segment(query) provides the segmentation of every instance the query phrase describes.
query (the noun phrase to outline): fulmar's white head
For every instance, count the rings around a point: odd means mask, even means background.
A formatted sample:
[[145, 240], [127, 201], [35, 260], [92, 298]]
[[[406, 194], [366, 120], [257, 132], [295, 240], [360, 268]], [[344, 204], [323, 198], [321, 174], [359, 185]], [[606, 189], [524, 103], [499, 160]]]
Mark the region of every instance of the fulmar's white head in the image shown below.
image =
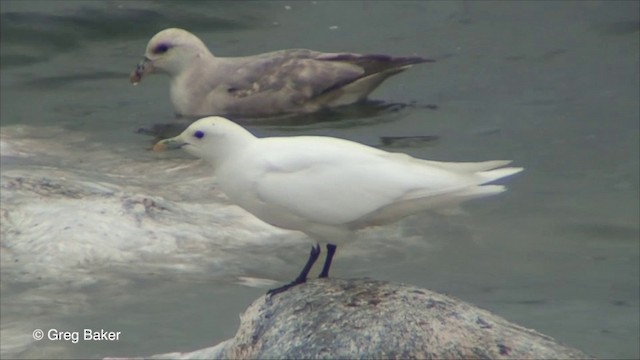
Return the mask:
[[142, 80], [144, 75], [155, 72], [165, 72], [172, 76], [177, 76], [185, 69], [189, 68], [195, 59], [214, 57], [204, 43], [197, 37], [191, 33], [185, 30], [177, 28], [170, 28], [161, 31], [151, 38], [147, 45], [144, 57], [138, 64], [136, 68], [130, 75], [130, 81], [135, 84]]

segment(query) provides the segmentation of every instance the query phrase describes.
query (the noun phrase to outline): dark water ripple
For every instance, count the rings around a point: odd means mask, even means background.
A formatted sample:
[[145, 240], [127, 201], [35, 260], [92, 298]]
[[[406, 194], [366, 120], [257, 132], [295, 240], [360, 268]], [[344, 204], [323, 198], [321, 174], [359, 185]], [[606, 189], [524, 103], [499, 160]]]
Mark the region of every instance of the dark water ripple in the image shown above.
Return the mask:
[[[18, 67], [48, 60], [52, 55], [73, 50], [81, 47], [84, 41], [97, 41], [115, 39], [145, 39], [154, 33], [170, 24], [175, 27], [184, 27], [194, 31], [236, 31], [265, 25], [257, 16], [248, 15], [217, 17], [203, 17], [201, 13], [192, 11], [188, 12], [176, 8], [172, 11], [165, 11], [146, 9], [117, 8], [99, 9], [84, 7], [71, 14], [49, 14], [30, 12], [7, 12], [0, 14], [0, 41], [2, 48], [0, 60], [2, 68]], [[214, 3], [207, 3], [209, 8], [223, 5]], [[15, 50], [16, 45], [21, 46]]]

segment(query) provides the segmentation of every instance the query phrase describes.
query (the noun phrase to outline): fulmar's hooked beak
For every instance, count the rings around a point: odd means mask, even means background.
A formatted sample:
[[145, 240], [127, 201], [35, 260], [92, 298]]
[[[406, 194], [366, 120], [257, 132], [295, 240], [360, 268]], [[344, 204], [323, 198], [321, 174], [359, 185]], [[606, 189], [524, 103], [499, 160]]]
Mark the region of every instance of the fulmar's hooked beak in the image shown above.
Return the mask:
[[135, 70], [130, 74], [130, 82], [134, 85], [136, 85], [142, 80], [143, 76], [153, 71], [153, 63], [150, 59], [145, 56], [137, 65]]
[[179, 136], [171, 138], [170, 138], [157, 142], [154, 146], [152, 150], [157, 152], [166, 150], [170, 150], [179, 149], [188, 144], [187, 142], [183, 141]]

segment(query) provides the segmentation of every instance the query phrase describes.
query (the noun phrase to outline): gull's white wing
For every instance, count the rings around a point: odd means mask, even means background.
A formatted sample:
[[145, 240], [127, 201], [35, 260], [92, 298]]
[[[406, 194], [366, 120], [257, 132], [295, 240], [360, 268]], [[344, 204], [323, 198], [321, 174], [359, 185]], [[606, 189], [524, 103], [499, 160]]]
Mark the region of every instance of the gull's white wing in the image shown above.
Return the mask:
[[264, 147], [264, 171], [257, 176], [254, 183], [257, 198], [276, 209], [283, 210], [312, 222], [328, 225], [338, 225], [353, 222], [385, 207], [401, 201], [440, 195], [473, 186], [481, 182], [475, 174], [460, 174], [441, 167], [428, 165], [402, 154], [394, 154], [339, 139], [313, 137], [299, 137], [295, 138], [267, 139], [272, 143]]

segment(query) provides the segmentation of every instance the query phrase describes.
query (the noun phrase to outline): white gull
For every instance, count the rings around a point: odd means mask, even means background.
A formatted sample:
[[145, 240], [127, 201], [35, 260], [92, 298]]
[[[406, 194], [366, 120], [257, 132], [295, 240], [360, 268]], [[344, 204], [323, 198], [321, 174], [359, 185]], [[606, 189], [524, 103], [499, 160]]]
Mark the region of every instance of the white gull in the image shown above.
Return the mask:
[[[214, 169], [217, 185], [233, 202], [262, 220], [277, 227], [303, 232], [316, 242], [327, 244], [327, 256], [320, 277], [327, 277], [336, 246], [352, 238], [355, 230], [371, 226], [387, 224], [421, 211], [451, 208], [466, 200], [497, 194], [505, 190], [504, 186], [489, 183], [522, 171], [520, 167], [504, 167], [511, 161], [499, 160], [479, 162], [441, 162], [418, 159], [402, 153], [392, 153], [343, 139], [318, 136], [272, 137], [258, 138], [236, 123], [221, 117], [208, 117], [196, 121], [178, 136], [158, 142], [154, 147], [156, 151], [181, 148], [211, 164]], [[313, 246], [307, 263], [300, 274], [291, 284], [269, 291], [273, 294], [306, 281], [308, 273], [320, 254], [320, 245]]]

